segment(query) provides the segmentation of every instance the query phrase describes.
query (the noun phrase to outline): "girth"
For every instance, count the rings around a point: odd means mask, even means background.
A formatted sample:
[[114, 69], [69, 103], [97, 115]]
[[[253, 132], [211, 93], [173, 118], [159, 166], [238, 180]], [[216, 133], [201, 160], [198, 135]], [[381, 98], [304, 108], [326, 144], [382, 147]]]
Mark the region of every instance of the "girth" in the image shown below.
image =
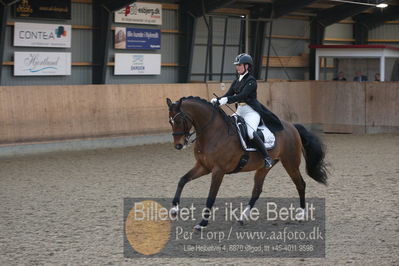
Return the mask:
[[235, 169], [231, 172], [227, 173], [228, 174], [238, 173], [239, 172], [245, 167], [249, 160], [249, 153], [247, 152], [245, 152], [241, 157], [238, 164]]

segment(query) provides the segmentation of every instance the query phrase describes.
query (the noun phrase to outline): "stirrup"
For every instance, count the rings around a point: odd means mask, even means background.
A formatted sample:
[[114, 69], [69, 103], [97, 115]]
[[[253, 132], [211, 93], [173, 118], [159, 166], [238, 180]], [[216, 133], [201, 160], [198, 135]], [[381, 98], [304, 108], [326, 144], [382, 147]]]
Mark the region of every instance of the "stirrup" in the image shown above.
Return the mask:
[[268, 157], [264, 158], [264, 167], [268, 169], [272, 168], [274, 161], [272, 158]]

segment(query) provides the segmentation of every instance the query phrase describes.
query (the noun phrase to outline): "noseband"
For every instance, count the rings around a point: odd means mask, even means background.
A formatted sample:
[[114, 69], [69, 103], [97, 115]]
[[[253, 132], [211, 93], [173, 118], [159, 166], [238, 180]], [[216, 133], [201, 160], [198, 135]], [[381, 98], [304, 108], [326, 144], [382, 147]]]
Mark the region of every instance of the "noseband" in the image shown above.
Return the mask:
[[180, 112], [176, 114], [173, 118], [170, 118], [170, 122], [173, 124], [175, 123], [175, 119], [180, 115], [182, 115], [183, 123], [183, 131], [181, 131], [173, 132], [172, 135], [175, 136], [185, 135], [186, 138], [188, 142], [188, 140], [195, 132], [190, 133], [189, 130], [187, 123], [187, 118], [193, 125], [193, 120], [186, 114], [184, 112], [180, 111]]

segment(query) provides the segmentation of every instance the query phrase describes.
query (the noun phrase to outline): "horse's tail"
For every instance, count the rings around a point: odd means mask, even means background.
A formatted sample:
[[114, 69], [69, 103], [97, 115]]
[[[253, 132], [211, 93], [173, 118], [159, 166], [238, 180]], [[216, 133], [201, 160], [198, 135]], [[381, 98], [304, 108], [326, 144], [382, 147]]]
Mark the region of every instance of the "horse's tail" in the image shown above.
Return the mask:
[[327, 185], [327, 170], [325, 160], [324, 162], [325, 156], [325, 148], [323, 144], [319, 138], [315, 135], [307, 130], [303, 125], [299, 124], [294, 124], [300, 135], [302, 143], [303, 148], [303, 152], [306, 162], [306, 167], [307, 173], [311, 178], [320, 183]]

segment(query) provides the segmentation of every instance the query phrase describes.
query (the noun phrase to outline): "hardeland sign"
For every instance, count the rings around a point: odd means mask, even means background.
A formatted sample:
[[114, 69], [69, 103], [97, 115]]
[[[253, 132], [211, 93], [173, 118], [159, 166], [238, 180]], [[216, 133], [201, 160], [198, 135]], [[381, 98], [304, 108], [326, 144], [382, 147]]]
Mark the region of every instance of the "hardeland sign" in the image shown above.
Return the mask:
[[14, 52], [14, 76], [46, 76], [67, 75], [71, 75], [71, 53], [41, 52]]
[[158, 29], [147, 29], [133, 28], [115, 27], [115, 48], [118, 49], [161, 49], [161, 31]]
[[114, 74], [117, 75], [160, 75], [161, 65], [161, 54], [137, 54], [115, 53], [115, 61]]
[[141, 24], [145, 24], [162, 25], [162, 4], [137, 3], [137, 2], [115, 12], [115, 22], [124, 23]]
[[71, 48], [71, 25], [52, 24], [30, 23], [22, 23], [16, 22], [14, 29], [14, 46], [37, 47], [48, 47], [67, 48]]
[[15, 17], [36, 18], [43, 18], [67, 20], [71, 19], [71, 0], [23, 0], [14, 2], [19, 2], [14, 5], [15, 9]]

